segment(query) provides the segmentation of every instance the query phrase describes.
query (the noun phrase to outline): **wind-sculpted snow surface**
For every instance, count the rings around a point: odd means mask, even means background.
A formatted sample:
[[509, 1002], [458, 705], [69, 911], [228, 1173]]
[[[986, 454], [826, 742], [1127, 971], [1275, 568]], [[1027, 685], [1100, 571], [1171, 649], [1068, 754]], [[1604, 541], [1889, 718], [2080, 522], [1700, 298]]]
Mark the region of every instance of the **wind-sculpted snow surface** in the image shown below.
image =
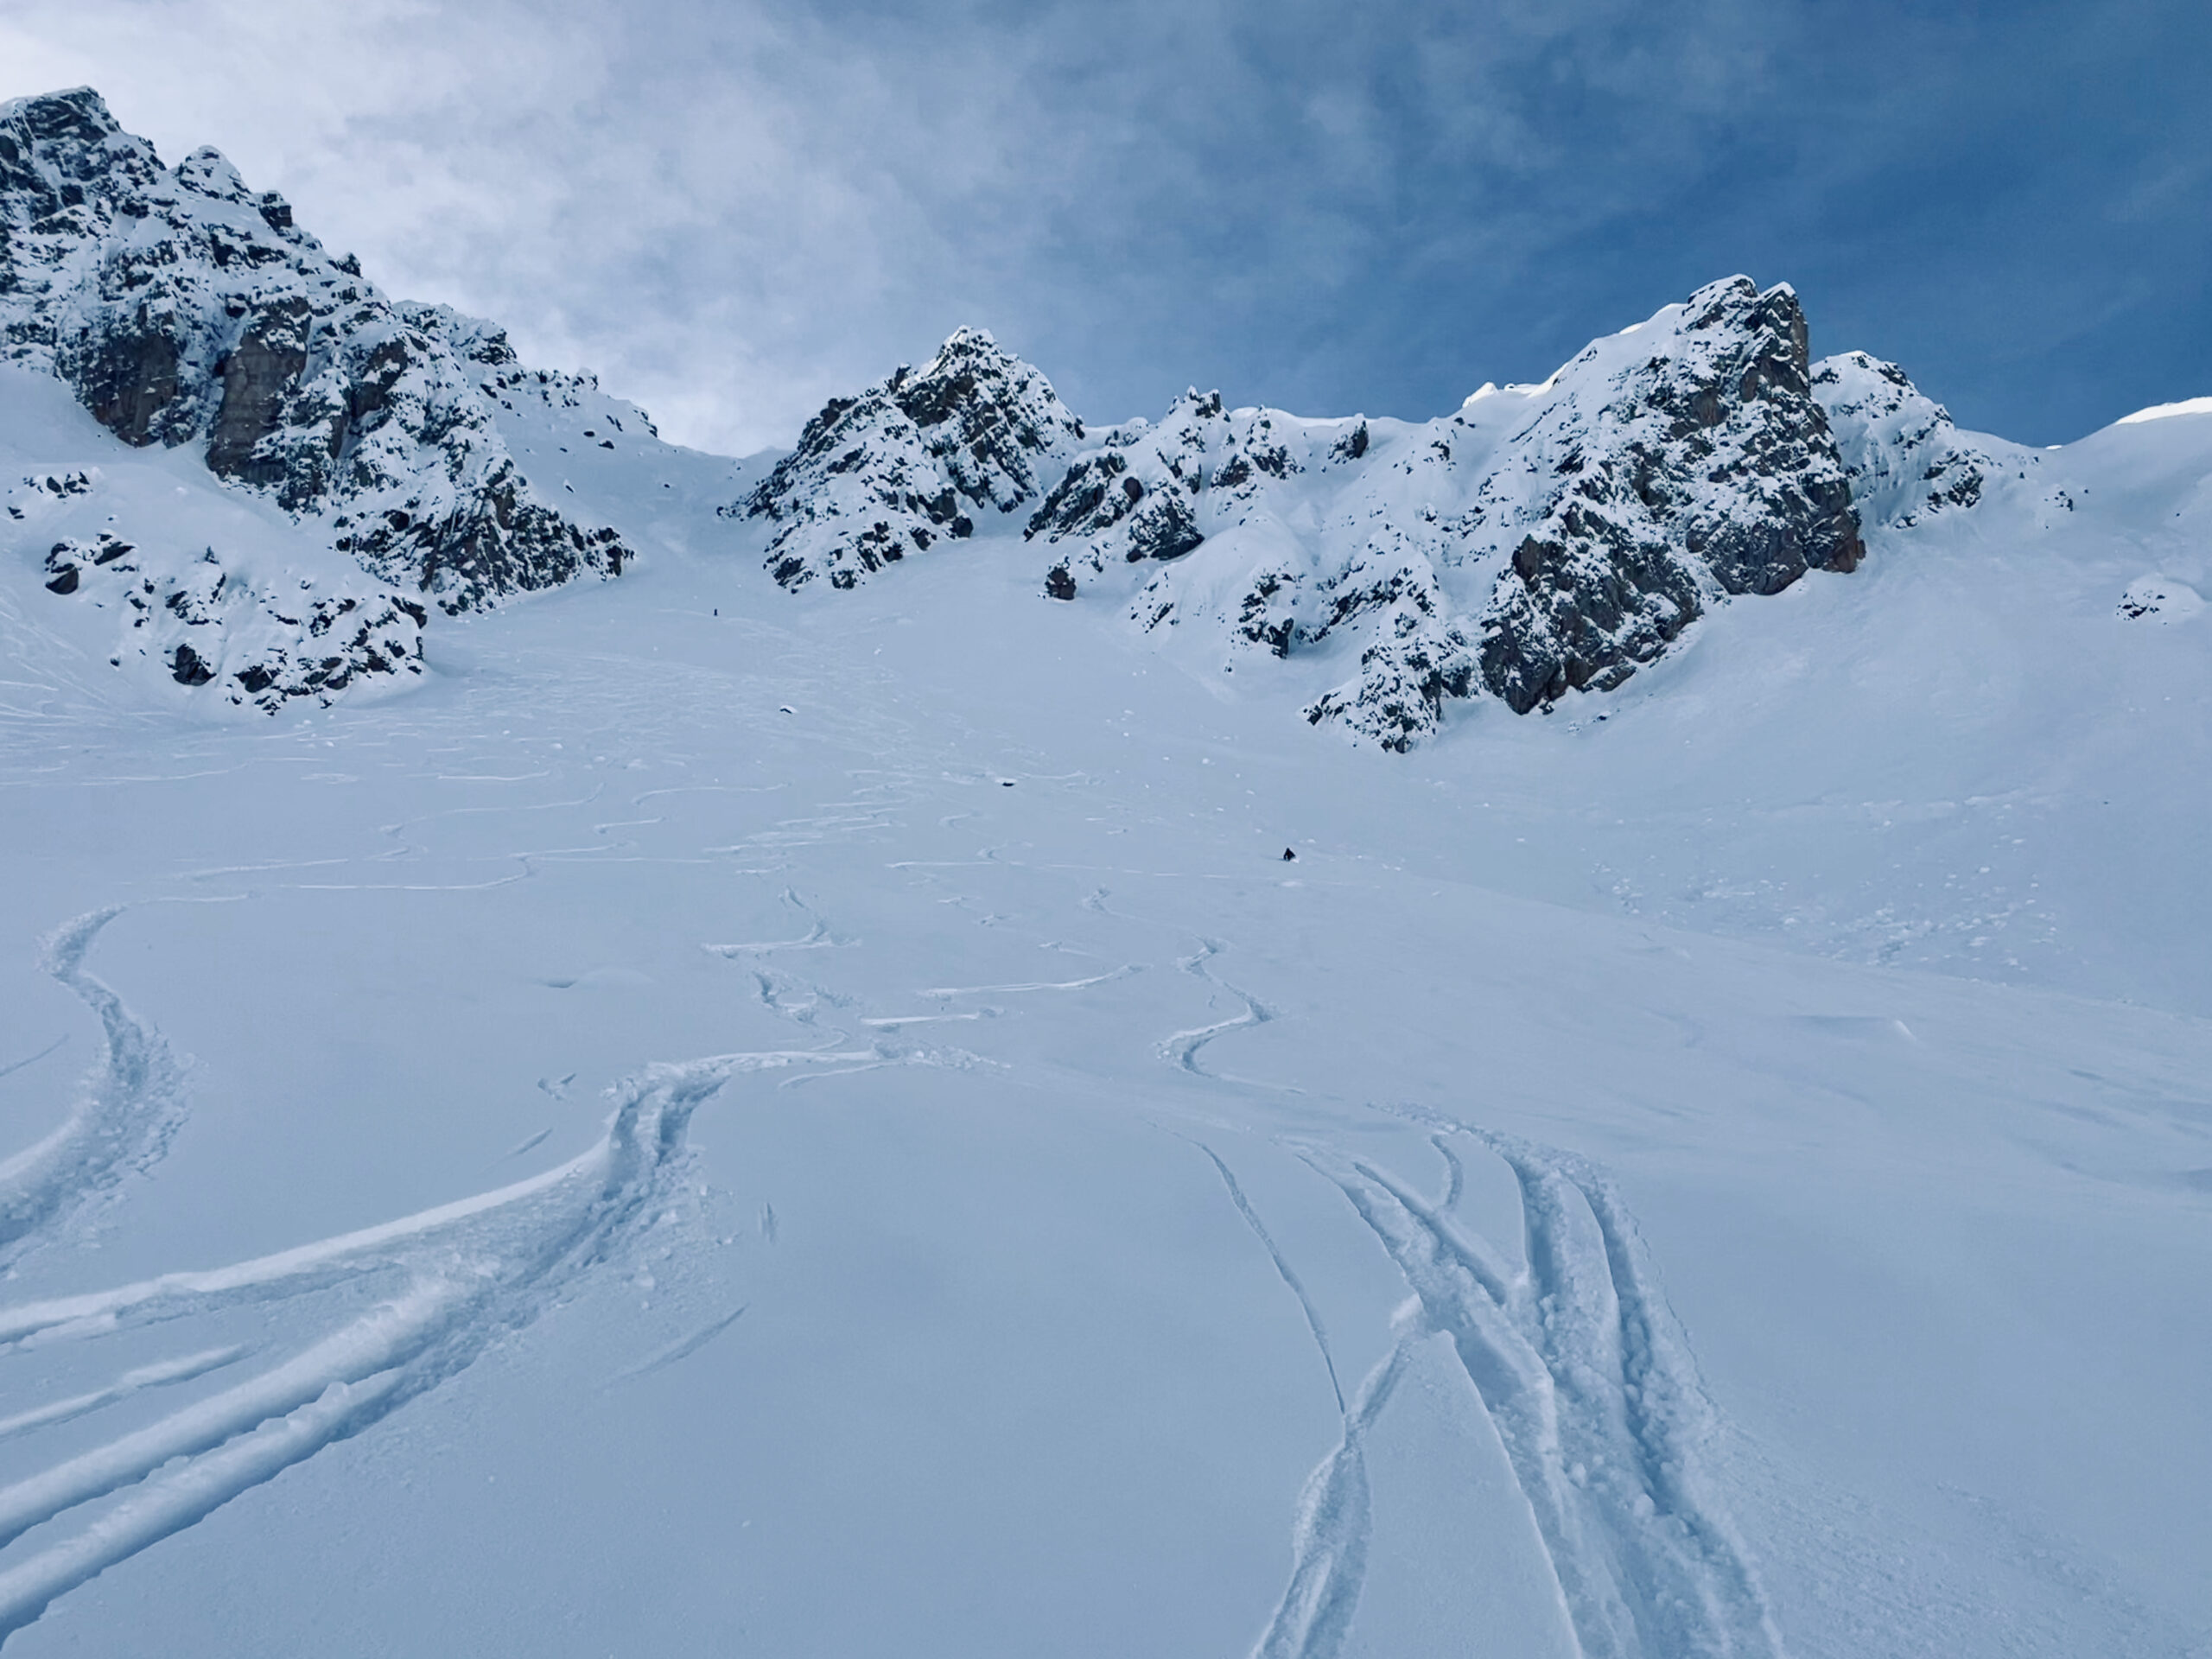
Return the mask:
[[290, 208], [276, 193], [253, 193], [221, 155], [206, 148], [165, 168], [149, 143], [122, 131], [96, 92], [83, 89], [0, 105], [0, 356], [63, 378], [101, 424], [129, 445], [199, 445], [213, 474], [265, 493], [315, 539], [451, 613], [589, 575], [618, 575], [630, 550], [614, 528], [582, 522], [524, 476], [439, 314], [392, 304], [364, 277], [353, 257], [334, 257], [294, 223]]
[[[108, 1290], [0, 1308], [0, 1364], [10, 1350], [191, 1319], [234, 1305], [288, 1301], [358, 1280], [391, 1285], [370, 1310], [268, 1370], [151, 1423], [0, 1486], [0, 1548], [38, 1526], [128, 1487], [124, 1502], [0, 1570], [0, 1637], [36, 1619], [54, 1599], [343, 1437], [356, 1433], [469, 1365], [495, 1338], [534, 1321], [578, 1274], [605, 1263], [658, 1217], [684, 1163], [691, 1113], [737, 1073], [791, 1062], [788, 1055], [734, 1055], [650, 1068], [619, 1088], [605, 1137], [587, 1153], [538, 1177], [399, 1220], [222, 1268], [175, 1272]], [[65, 1421], [150, 1385], [185, 1380], [239, 1357], [232, 1349], [126, 1373], [99, 1395], [13, 1418], [0, 1432]], [[63, 936], [56, 971], [76, 976], [76, 961], [100, 917]], [[118, 1007], [97, 1004], [136, 1053], [150, 1039], [130, 1033]], [[71, 982], [111, 1005], [105, 988], [80, 976]]]

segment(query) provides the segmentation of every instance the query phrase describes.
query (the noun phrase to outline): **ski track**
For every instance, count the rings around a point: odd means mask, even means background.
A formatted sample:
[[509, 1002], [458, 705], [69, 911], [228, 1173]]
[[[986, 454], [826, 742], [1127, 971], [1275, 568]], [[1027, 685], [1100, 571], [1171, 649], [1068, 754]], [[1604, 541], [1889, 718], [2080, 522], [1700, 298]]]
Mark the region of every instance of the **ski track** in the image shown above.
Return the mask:
[[1105, 973], [1066, 982], [1029, 982], [976, 986], [927, 988], [916, 992], [918, 995], [941, 1000], [973, 995], [1078, 990], [1128, 977], [1142, 970], [1142, 964], [1124, 964]]
[[0, 1077], [3, 1077], [27, 1068], [55, 1052], [67, 1041], [66, 1032], [42, 1049], [22, 1059], [0, 1067]]
[[[1323, 1146], [1300, 1142], [1291, 1149], [1338, 1188], [1388, 1254], [1414, 1297], [1420, 1317], [1346, 1406], [1316, 1307], [1224, 1160], [1205, 1146], [1236, 1207], [1300, 1302], [1344, 1416], [1344, 1439], [1309, 1478], [1294, 1523], [1293, 1575], [1255, 1659], [1333, 1659], [1344, 1644], [1363, 1581], [1370, 1516], [1363, 1437], [1390, 1400], [1414, 1342], [1433, 1332], [1445, 1335], [1497, 1430], [1552, 1567], [1564, 1611], [1584, 1659], [1782, 1659], [1783, 1643], [1744, 1546], [1704, 1465], [1719, 1427], [1679, 1325], [1658, 1288], [1636, 1224], [1611, 1180], [1577, 1156], [1440, 1117], [1400, 1112], [1420, 1122], [1446, 1166], [1445, 1192], [1433, 1206], [1388, 1172]], [[1469, 1138], [1506, 1162], [1521, 1195], [1525, 1273], [1450, 1218], [1465, 1192], [1467, 1170], [1452, 1137]], [[1273, 1011], [1210, 969], [1223, 944], [1205, 938], [1178, 966], [1244, 1003], [1241, 1015], [1172, 1035], [1158, 1045], [1159, 1058], [1212, 1084], [1243, 1085], [1199, 1064], [1204, 1046], [1225, 1033], [1268, 1023]], [[1103, 912], [1103, 889], [1084, 903]]]
[[125, 1373], [101, 1389], [22, 1412], [0, 1421], [0, 1441], [88, 1414], [146, 1389], [190, 1381], [232, 1363], [249, 1351], [244, 1345], [232, 1345], [143, 1366]]
[[158, 1033], [137, 1020], [111, 988], [84, 969], [84, 960], [96, 937], [121, 911], [112, 906], [80, 916], [60, 928], [43, 943], [44, 970], [82, 1000], [101, 1020], [105, 1047], [67, 1118], [44, 1139], [0, 1163], [0, 1266], [10, 1262], [111, 1191], [130, 1174], [149, 1169], [163, 1156], [185, 1114], [181, 1071]]
[[[375, 1306], [272, 1367], [137, 1429], [0, 1487], [0, 1548], [79, 1507], [130, 1487], [130, 1496], [77, 1529], [0, 1568], [0, 1639], [38, 1618], [54, 1599], [337, 1440], [354, 1434], [464, 1370], [499, 1335], [524, 1327], [566, 1294], [574, 1281], [662, 1219], [681, 1181], [691, 1114], [735, 1075], [837, 1057], [770, 1052], [653, 1065], [611, 1091], [615, 1103], [606, 1133], [592, 1148], [549, 1173], [419, 1214], [218, 1269], [174, 1273], [111, 1289], [0, 1308], [0, 1355], [49, 1341], [94, 1338], [243, 1304], [282, 1301], [353, 1281], [396, 1282]], [[25, 1413], [0, 1427], [16, 1433], [89, 1412], [139, 1390], [203, 1374], [241, 1357], [236, 1349], [214, 1351], [126, 1373], [106, 1389]], [[68, 975], [105, 914], [66, 929], [57, 960]], [[673, 1362], [715, 1335], [715, 1325], [648, 1358], [646, 1369]]]
[[[1496, 1427], [1548, 1555], [1580, 1649], [1590, 1659], [1780, 1659], [1783, 1644], [1742, 1543], [1703, 1466], [1718, 1426], [1681, 1330], [1656, 1286], [1642, 1239], [1612, 1184], [1580, 1158], [1482, 1129], [1452, 1126], [1503, 1159], [1516, 1177], [1522, 1201], [1528, 1273], [1510, 1274], [1494, 1252], [1384, 1171], [1310, 1146], [1300, 1150], [1307, 1163], [1338, 1185], [1405, 1277], [1428, 1327], [1446, 1335]], [[1452, 1197], [1461, 1184], [1454, 1159]]]
[[747, 1311], [747, 1306], [742, 1305], [680, 1338], [658, 1349], [636, 1363], [616, 1374], [610, 1382], [625, 1382], [652, 1374], [688, 1357], [738, 1320]]
[[1267, 1251], [1278, 1274], [1301, 1306], [1307, 1325], [1325, 1367], [1338, 1412], [1343, 1413], [1347, 1409], [1330, 1344], [1321, 1318], [1304, 1285], [1254, 1209], [1229, 1166], [1210, 1146], [1194, 1142], [1213, 1165], [1241, 1217]]
[[1224, 948], [1216, 940], [1201, 940], [1199, 949], [1193, 955], [1179, 960], [1178, 967], [1243, 1003], [1245, 1011], [1231, 1019], [1171, 1034], [1159, 1045], [1159, 1056], [1187, 1072], [1212, 1081], [1234, 1083], [1243, 1081], [1207, 1071], [1198, 1061], [1198, 1052], [1216, 1039], [1232, 1031], [1266, 1024], [1274, 1018], [1273, 1012], [1254, 997], [1216, 976], [1205, 964]]
[[808, 931], [799, 938], [777, 941], [703, 944], [701, 948], [711, 954], [728, 958], [779, 950], [835, 947], [849, 942], [833, 937], [824, 918], [804, 901], [792, 888], [786, 887], [780, 894], [781, 901], [806, 918], [810, 925]]
[[1363, 1585], [1372, 1527], [1371, 1489], [1364, 1457], [1364, 1438], [1393, 1395], [1410, 1352], [1409, 1341], [1402, 1338], [1364, 1381], [1344, 1417], [1344, 1435], [1338, 1447], [1311, 1473], [1300, 1496], [1293, 1533], [1293, 1574], [1269, 1624], [1253, 1649], [1253, 1659], [1337, 1659], [1349, 1634]]

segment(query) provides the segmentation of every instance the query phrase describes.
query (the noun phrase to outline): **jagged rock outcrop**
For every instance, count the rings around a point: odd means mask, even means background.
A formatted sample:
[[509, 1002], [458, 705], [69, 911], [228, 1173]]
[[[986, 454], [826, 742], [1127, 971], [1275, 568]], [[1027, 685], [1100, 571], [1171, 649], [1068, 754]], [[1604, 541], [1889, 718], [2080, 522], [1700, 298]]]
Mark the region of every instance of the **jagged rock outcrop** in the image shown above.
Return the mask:
[[1522, 713], [1578, 689], [1611, 690], [1659, 655], [1712, 604], [1731, 595], [1777, 593], [1811, 569], [1852, 570], [1865, 551], [1844, 465], [1811, 385], [1806, 327], [1793, 293], [1737, 278], [1712, 285], [1638, 327], [1595, 343], [1540, 387], [1485, 388], [1453, 416], [1426, 423], [1305, 421], [1269, 410], [1223, 410], [1218, 396], [1186, 395], [1159, 425], [1116, 428], [1076, 462], [1031, 520], [1031, 537], [1079, 544], [1056, 565], [1073, 581], [1169, 556], [1186, 563], [1147, 576], [1129, 605], [1133, 620], [1150, 629], [1198, 613], [1236, 643], [1282, 657], [1338, 643], [1354, 652], [1357, 672], [1312, 701], [1306, 712], [1399, 749], [1435, 727], [1446, 702], [1486, 690]]
[[1936, 515], [1974, 506], [1991, 478], [2008, 465], [2023, 471], [2041, 463], [2036, 452], [1996, 441], [1971, 438], [1958, 429], [1946, 409], [1923, 396], [1899, 366], [1857, 351], [1830, 357], [1815, 365], [1810, 385], [1828, 418], [1845, 463], [1854, 501], [1867, 523], [1908, 530]]
[[[1104, 594], [1145, 631], [1183, 630], [1220, 643], [1231, 673], [1241, 656], [1342, 663], [1351, 673], [1311, 698], [1305, 713], [1400, 749], [1435, 728], [1449, 702], [1487, 692], [1523, 713], [1576, 690], [1616, 689], [1718, 602], [1779, 592], [1813, 570], [1852, 571], [1865, 555], [1851, 480], [1813, 383], [1806, 323], [1793, 291], [1735, 276], [1588, 348], [1541, 385], [1484, 389], [1452, 416], [1423, 423], [1370, 419], [1311, 420], [1267, 409], [1228, 409], [1218, 392], [1185, 392], [1157, 423], [1134, 420], [1089, 441], [1032, 371], [963, 334], [918, 378], [906, 370], [857, 398], [832, 402], [744, 509], [776, 522], [769, 568], [787, 587], [823, 577], [843, 588], [909, 554], [976, 531], [976, 508], [1032, 505], [1022, 531], [1046, 559], [1042, 592], [1063, 602]], [[971, 423], [932, 438], [929, 422], [954, 409]], [[1014, 435], [983, 450], [968, 443], [976, 432]]]
[[1253, 499], [1265, 479], [1282, 480], [1305, 470], [1305, 464], [1274, 432], [1275, 414], [1267, 410], [1225, 411], [1218, 391], [1202, 395], [1193, 388], [1174, 404], [1156, 427], [1135, 421], [1102, 434], [1097, 446], [1075, 461], [1029, 518], [1024, 535], [1053, 543], [1070, 539], [1084, 545], [1069, 556], [1101, 573], [1109, 560], [1170, 562], [1195, 550], [1205, 538], [1198, 525], [1197, 503], [1206, 493], [1213, 512]]
[[724, 509], [728, 515], [762, 518], [774, 524], [766, 565], [779, 585], [794, 589], [817, 580], [848, 589], [887, 564], [974, 534], [978, 516], [1006, 516], [1036, 500], [1042, 486], [1056, 479], [1084, 430], [1037, 369], [1002, 351], [987, 332], [962, 329], [918, 372], [906, 366], [854, 398], [832, 400], [805, 428], [798, 447], [747, 499]]
[[[39, 567], [44, 588], [58, 602], [111, 618], [104, 649], [111, 664], [235, 705], [273, 713], [296, 698], [327, 705], [352, 688], [404, 684], [423, 672], [423, 634], [429, 613], [420, 602], [336, 561], [337, 574], [308, 575], [235, 550], [178, 545], [158, 523], [143, 540], [106, 529], [59, 536], [46, 545]], [[83, 469], [25, 477], [8, 491], [6, 521], [0, 521], [0, 549], [36, 536], [51, 520], [80, 520], [100, 505], [98, 474]]]
[[588, 575], [618, 575], [631, 552], [613, 528], [582, 522], [533, 489], [500, 436], [484, 392], [426, 308], [393, 305], [361, 276], [357, 261], [334, 257], [296, 226], [281, 196], [252, 192], [215, 150], [201, 149], [167, 169], [147, 143], [122, 131], [96, 93], [81, 90], [0, 105], [0, 359], [59, 374], [102, 425], [130, 445], [200, 443], [212, 472], [269, 495], [304, 525], [378, 576], [456, 613]]
[[1764, 291], [1740, 276], [1700, 290], [1667, 324], [1595, 344], [1561, 372], [1548, 408], [1511, 441], [1509, 464], [1551, 482], [1517, 504], [1525, 525], [1481, 620], [1483, 683], [1521, 713], [1583, 686], [1610, 690], [1659, 654], [1704, 607], [1706, 594], [1774, 594], [1813, 569], [1853, 570], [1865, 553], [1849, 486], [1824, 411], [1811, 394], [1806, 321], [1787, 286]]

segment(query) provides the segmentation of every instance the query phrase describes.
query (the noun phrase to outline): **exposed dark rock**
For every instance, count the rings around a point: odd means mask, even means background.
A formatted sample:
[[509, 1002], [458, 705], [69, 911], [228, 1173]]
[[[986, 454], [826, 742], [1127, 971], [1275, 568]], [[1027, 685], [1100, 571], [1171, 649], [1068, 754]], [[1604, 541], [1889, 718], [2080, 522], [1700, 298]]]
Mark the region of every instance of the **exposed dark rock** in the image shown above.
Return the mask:
[[263, 454], [262, 444], [279, 432], [281, 404], [308, 363], [307, 337], [311, 318], [306, 302], [296, 296], [278, 302], [254, 318], [232, 352], [217, 365], [221, 382], [220, 401], [208, 441], [207, 464], [218, 474], [261, 486], [283, 483], [290, 473], [289, 461], [277, 445]]
[[97, 420], [126, 442], [143, 447], [165, 435], [163, 416], [172, 410], [180, 391], [178, 346], [162, 322], [152, 318], [143, 304], [129, 321], [67, 342], [61, 358], [80, 398]]
[[911, 551], [925, 551], [943, 538], [964, 539], [975, 530], [969, 510], [1012, 513], [1037, 496], [1040, 474], [1058, 474], [1065, 452], [1083, 437], [1083, 429], [1034, 368], [1001, 351], [986, 333], [963, 329], [949, 339], [931, 364], [918, 371], [905, 367], [856, 398], [832, 399], [807, 425], [797, 447], [746, 499], [724, 512], [767, 518], [775, 525], [766, 564], [778, 583], [793, 588], [818, 579], [846, 589]]
[[1694, 295], [1670, 339], [1655, 340], [1649, 356], [1555, 404], [1526, 436], [1559, 452], [1551, 489], [1481, 618], [1483, 683], [1521, 713], [1578, 689], [1611, 690], [1657, 655], [1704, 609], [1707, 582], [1719, 594], [1773, 594], [1813, 569], [1852, 571], [1865, 556], [1849, 486], [1823, 410], [1811, 395], [1805, 321], [1792, 291], [1732, 278]]
[[[629, 556], [618, 537], [538, 499], [520, 479], [472, 372], [442, 337], [452, 313], [392, 305], [361, 279], [357, 261], [333, 258], [298, 226], [280, 195], [251, 193], [221, 156], [206, 149], [165, 169], [148, 143], [121, 131], [95, 92], [81, 90], [0, 105], [0, 358], [60, 373], [102, 424], [131, 444], [201, 442], [216, 474], [264, 490], [301, 520], [327, 520], [333, 541], [380, 575], [426, 592], [442, 610], [461, 611], [588, 574], [613, 575]], [[404, 507], [413, 522], [403, 533], [336, 535], [338, 518], [365, 522], [388, 505]]]

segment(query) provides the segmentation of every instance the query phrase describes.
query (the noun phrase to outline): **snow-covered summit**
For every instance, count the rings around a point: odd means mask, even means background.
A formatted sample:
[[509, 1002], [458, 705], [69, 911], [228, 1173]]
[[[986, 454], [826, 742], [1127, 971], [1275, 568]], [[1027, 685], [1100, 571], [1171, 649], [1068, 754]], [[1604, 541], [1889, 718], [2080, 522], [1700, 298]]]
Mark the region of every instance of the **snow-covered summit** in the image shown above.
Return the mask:
[[2037, 452], [1999, 440], [1962, 434], [1944, 408], [1926, 397], [1897, 365], [1854, 350], [1815, 364], [1811, 385], [1828, 419], [1846, 461], [1853, 497], [1866, 523], [1908, 529], [1934, 515], [1974, 506], [1991, 475], [2008, 467], [2024, 468], [2040, 464]]
[[975, 532], [976, 515], [1004, 517], [1033, 502], [1058, 475], [1084, 430], [1037, 368], [1007, 353], [984, 331], [963, 328], [952, 334], [923, 370], [905, 366], [853, 398], [833, 399], [806, 427], [797, 447], [747, 499], [727, 513], [766, 518], [776, 526], [769, 544], [767, 566], [779, 584], [796, 588], [820, 578], [847, 589], [886, 565]]
[[1310, 721], [1336, 721], [1395, 749], [1434, 729], [1446, 702], [1488, 692], [1522, 713], [1579, 689], [1611, 690], [1660, 653], [1710, 606], [1731, 595], [1777, 593], [1811, 569], [1853, 570], [1864, 554], [1850, 490], [1822, 410], [1809, 393], [1806, 324], [1792, 290], [1737, 277], [1712, 284], [1637, 327], [1598, 340], [1540, 385], [1482, 390], [1450, 416], [1421, 424], [1359, 419], [1313, 423], [1272, 410], [1223, 411], [1219, 397], [1185, 397], [1158, 428], [1117, 430], [1077, 465], [1033, 523], [1032, 534], [1081, 549], [1053, 568], [1056, 590], [1072, 594], [1081, 575], [1165, 557], [1178, 563], [1146, 578], [1130, 612], [1142, 627], [1192, 625], [1235, 654], [1255, 646], [1277, 658], [1315, 652], [1352, 670], [1306, 705]]
[[941, 541], [1020, 528], [1052, 598], [1104, 600], [1143, 629], [1195, 637], [1233, 673], [1243, 658], [1311, 658], [1325, 665], [1305, 712], [1398, 749], [1435, 729], [1447, 702], [1490, 693], [1523, 713], [1577, 690], [1616, 688], [1713, 604], [1732, 595], [1777, 593], [1811, 569], [1853, 570], [1864, 551], [1844, 462], [1810, 384], [1806, 323], [1793, 292], [1735, 276], [1592, 346], [1540, 385], [1483, 389], [1452, 416], [1424, 423], [1229, 408], [1218, 392], [1186, 391], [1157, 423], [1134, 420], [1090, 436], [1035, 370], [970, 330], [954, 335], [932, 363], [827, 405], [772, 474], [736, 509], [775, 524], [766, 563], [779, 583], [843, 588]]
[[130, 445], [197, 446], [217, 476], [266, 494], [316, 538], [451, 613], [588, 575], [618, 575], [629, 552], [619, 532], [557, 505], [523, 474], [461, 352], [421, 309], [394, 305], [365, 278], [353, 257], [335, 257], [294, 223], [290, 207], [275, 192], [253, 193], [220, 154], [203, 149], [167, 169], [149, 143], [122, 130], [96, 92], [85, 88], [0, 105], [0, 358], [61, 377], [107, 429]]

